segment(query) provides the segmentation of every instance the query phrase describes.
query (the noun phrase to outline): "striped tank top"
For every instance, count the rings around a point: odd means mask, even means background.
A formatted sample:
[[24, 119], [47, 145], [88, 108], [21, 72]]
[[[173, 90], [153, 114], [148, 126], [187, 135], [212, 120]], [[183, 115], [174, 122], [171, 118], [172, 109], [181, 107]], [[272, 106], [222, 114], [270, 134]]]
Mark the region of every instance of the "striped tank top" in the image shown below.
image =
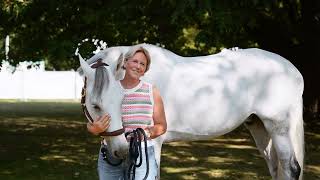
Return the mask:
[[152, 84], [143, 81], [139, 81], [141, 82], [135, 87], [131, 89], [124, 89], [123, 87], [124, 95], [124, 96], [121, 107], [122, 113], [122, 117], [123, 127], [125, 128], [125, 132], [130, 132], [136, 128], [140, 128], [145, 129], [150, 126], [153, 126], [153, 107], [154, 103], [153, 99]]

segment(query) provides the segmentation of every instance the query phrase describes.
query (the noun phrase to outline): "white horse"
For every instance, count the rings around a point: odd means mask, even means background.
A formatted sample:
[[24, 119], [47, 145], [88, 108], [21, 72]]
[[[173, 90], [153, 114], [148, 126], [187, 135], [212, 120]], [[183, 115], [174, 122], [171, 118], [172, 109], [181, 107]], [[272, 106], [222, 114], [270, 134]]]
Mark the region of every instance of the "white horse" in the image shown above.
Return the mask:
[[[161, 147], [163, 142], [175, 141], [198, 140], [212, 138], [228, 133], [244, 123], [252, 135], [260, 152], [266, 160], [272, 179], [302, 179], [304, 152], [304, 134], [302, 114], [303, 77], [291, 63], [279, 55], [259, 49], [241, 49], [234, 51], [226, 49], [217, 54], [207, 56], [191, 57], [181, 57], [163, 48], [147, 44], [139, 44], [149, 51], [152, 60], [150, 69], [143, 78], [157, 86], [163, 98], [168, 128], [167, 133], [156, 139], [155, 148], [157, 162], [160, 168]], [[90, 64], [100, 59], [110, 65], [110, 76], [113, 72], [117, 80], [122, 78], [125, 72], [120, 68], [123, 61], [121, 54], [128, 52], [128, 46], [108, 47], [86, 61]], [[102, 111], [111, 113], [112, 109], [120, 113], [119, 97], [105, 94], [105, 89], [102, 93], [102, 100], [93, 104], [99, 106]], [[93, 82], [94, 76], [87, 73], [93, 71], [86, 63], [80, 63], [85, 75], [90, 77]], [[112, 116], [112, 122], [119, 125], [110, 131], [121, 128], [119, 115]], [[113, 93], [118, 92], [117, 82], [108, 86], [114, 88]], [[113, 140], [124, 147], [123, 140]], [[94, 110], [89, 109], [90, 113], [95, 114]], [[121, 151], [116, 148], [112, 151]], [[88, 102], [88, 106], [93, 105]], [[88, 83], [88, 87], [92, 86]]]

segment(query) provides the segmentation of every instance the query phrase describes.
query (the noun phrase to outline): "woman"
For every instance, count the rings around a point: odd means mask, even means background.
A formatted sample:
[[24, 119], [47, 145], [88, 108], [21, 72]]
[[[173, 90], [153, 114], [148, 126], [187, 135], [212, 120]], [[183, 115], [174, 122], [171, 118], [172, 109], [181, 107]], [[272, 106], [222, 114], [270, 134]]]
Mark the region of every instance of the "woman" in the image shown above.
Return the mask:
[[[122, 67], [125, 71], [124, 78], [119, 82], [125, 95], [122, 104], [122, 119], [125, 132], [130, 132], [137, 128], [141, 128], [145, 130], [148, 137], [148, 142], [149, 172], [148, 179], [152, 180], [156, 178], [157, 174], [157, 166], [155, 158], [153, 143], [152, 139], [156, 138], [166, 132], [167, 127], [164, 109], [162, 99], [159, 90], [154, 86], [149, 83], [139, 80], [149, 68], [151, 61], [148, 51], [142, 47], [138, 46], [134, 46], [124, 55], [124, 63]], [[125, 179], [128, 164], [125, 160], [119, 166], [112, 166], [104, 160], [100, 150], [98, 162], [98, 167], [99, 179], [102, 180]], [[87, 126], [89, 132], [96, 135], [106, 130], [109, 126], [110, 121], [110, 117], [108, 114], [99, 118], [92, 124], [88, 123]], [[145, 155], [143, 152], [143, 164], [136, 169], [135, 179], [139, 180], [144, 178], [146, 172]], [[120, 161], [112, 158], [110, 154], [108, 154], [109, 160], [115, 163]], [[107, 147], [103, 142], [102, 148]]]

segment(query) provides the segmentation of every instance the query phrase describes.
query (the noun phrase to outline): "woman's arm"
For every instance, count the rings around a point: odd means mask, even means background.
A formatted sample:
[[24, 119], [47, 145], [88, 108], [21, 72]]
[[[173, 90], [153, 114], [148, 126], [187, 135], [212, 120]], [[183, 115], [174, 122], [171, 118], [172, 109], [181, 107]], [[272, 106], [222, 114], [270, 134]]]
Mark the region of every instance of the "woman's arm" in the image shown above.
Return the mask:
[[107, 114], [105, 115], [104, 115], [100, 117], [92, 123], [87, 122], [87, 127], [88, 131], [94, 135], [98, 135], [103, 132], [107, 129], [109, 128], [110, 124], [110, 116], [111, 115]]
[[153, 116], [154, 126], [149, 128], [148, 129], [150, 134], [150, 138], [153, 139], [165, 133], [167, 129], [167, 125], [164, 108], [163, 102], [159, 91], [156, 87], [153, 87], [153, 95], [154, 101]]

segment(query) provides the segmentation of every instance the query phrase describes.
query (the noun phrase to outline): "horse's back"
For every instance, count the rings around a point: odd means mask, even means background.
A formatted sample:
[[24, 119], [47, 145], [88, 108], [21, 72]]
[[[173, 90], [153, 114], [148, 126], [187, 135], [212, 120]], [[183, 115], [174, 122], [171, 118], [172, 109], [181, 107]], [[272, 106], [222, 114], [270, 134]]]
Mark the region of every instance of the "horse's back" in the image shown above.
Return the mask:
[[295, 66], [291, 62], [277, 54], [255, 48], [250, 49], [246, 49], [238, 51], [241, 55], [240, 61], [246, 61], [245, 58], [250, 59], [245, 63], [250, 63], [247, 67], [252, 69], [255, 73], [253, 75], [255, 81], [251, 87], [253, 90], [248, 92], [252, 93], [251, 94], [252, 102], [252, 107], [253, 111], [261, 115], [269, 116], [269, 117], [283, 113], [293, 105], [298, 104], [302, 96], [304, 85], [303, 78], [301, 74]]
[[[235, 51], [227, 50], [223, 50], [220, 54], [226, 58], [224, 59], [229, 59], [234, 62], [239, 69], [245, 73], [253, 77], [257, 81], [264, 81], [264, 83], [271, 81], [270, 85], [275, 85], [279, 87], [287, 85], [293, 86], [298, 94], [298, 91], [302, 96], [304, 85], [303, 78], [301, 74], [297, 68], [288, 60], [277, 54], [271, 52], [256, 48], [250, 48], [248, 49], [242, 49]], [[280, 83], [278, 85], [275, 83]]]

